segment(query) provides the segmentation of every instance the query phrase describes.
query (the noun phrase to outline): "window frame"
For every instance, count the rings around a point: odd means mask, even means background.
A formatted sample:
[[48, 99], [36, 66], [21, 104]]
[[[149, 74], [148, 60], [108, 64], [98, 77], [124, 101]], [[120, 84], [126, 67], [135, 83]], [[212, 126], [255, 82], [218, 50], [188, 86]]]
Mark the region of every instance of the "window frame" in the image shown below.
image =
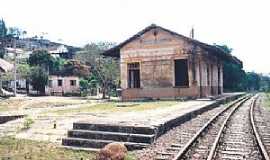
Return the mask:
[[[63, 85], [63, 80], [62, 79], [58, 79], [57, 84], [58, 87], [62, 87]], [[61, 86], [60, 83], [59, 82], [61, 82]]]
[[[138, 88], [136, 89], [141, 88], [141, 66], [140, 62], [131, 62], [127, 63], [127, 88], [132, 89], [136, 88]], [[133, 76], [133, 80], [131, 79], [130, 78], [131, 73]], [[137, 74], [136, 80], [135, 78], [135, 74]]]
[[75, 80], [70, 80], [70, 86], [76, 86], [77, 85], [77, 81]]

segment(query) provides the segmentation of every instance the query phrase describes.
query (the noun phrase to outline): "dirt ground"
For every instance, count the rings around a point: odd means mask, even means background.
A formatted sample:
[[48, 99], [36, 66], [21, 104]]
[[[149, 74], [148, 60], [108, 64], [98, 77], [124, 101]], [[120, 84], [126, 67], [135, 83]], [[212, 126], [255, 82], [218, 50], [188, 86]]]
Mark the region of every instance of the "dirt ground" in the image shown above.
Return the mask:
[[161, 101], [139, 102], [105, 102], [97, 100], [93, 100], [84, 98], [66, 97], [14, 97], [0, 101], [0, 108], [2, 108], [1, 114], [5, 115], [10, 114], [23, 114], [27, 115], [26, 118], [13, 121], [0, 125], [0, 136], [7, 135], [15, 136], [17, 138], [51, 142], [61, 144], [61, 139], [66, 136], [68, 130], [72, 129], [73, 122], [84, 121], [91, 123], [105, 123], [125, 125], [155, 126], [177, 115], [177, 113], [182, 114], [191, 111], [191, 109], [196, 109], [213, 102], [211, 101], [188, 101], [184, 102], [178, 101]]
[[[24, 114], [25, 118], [14, 120], [0, 125], [0, 138], [11, 137], [16, 138], [15, 140], [9, 139], [6, 141], [16, 145], [22, 140], [26, 140], [23, 144], [27, 145], [29, 143], [39, 142], [41, 148], [46, 148], [48, 142], [49, 150], [51, 145], [58, 147], [61, 146], [61, 139], [67, 136], [67, 131], [71, 129], [74, 122], [82, 121], [92, 123], [103, 123], [123, 125], [152, 126], [156, 126], [168, 120], [176, 117], [214, 102], [210, 100], [169, 101], [160, 101], [134, 102], [106, 101], [75, 97], [26, 97], [21, 96], [17, 97], [12, 97], [8, 99], [0, 99], [0, 115], [11, 115]], [[56, 152], [62, 153], [62, 150], [56, 150]]]

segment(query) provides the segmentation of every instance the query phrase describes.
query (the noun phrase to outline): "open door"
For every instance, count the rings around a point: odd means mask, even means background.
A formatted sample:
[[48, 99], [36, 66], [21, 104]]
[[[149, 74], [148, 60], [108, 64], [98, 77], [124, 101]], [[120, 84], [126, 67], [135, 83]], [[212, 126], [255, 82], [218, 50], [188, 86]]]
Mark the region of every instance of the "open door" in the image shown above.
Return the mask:
[[179, 60], [175, 60], [175, 86], [178, 87], [188, 87], [189, 85], [188, 70], [188, 66], [187, 59], [177, 59]]

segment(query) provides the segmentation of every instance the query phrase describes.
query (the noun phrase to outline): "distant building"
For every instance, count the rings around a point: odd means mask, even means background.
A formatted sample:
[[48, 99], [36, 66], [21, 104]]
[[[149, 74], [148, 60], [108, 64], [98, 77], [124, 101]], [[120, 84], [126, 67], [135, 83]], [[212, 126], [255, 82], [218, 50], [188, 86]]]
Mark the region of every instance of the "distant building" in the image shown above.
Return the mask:
[[[16, 42], [16, 48], [24, 50], [23, 51], [23, 53], [18, 55], [18, 59], [23, 58], [29, 58], [33, 51], [38, 50], [42, 50], [40, 49], [46, 50], [50, 53], [55, 57], [60, 57], [66, 59], [73, 59], [76, 52], [80, 50], [80, 48], [67, 45], [50, 41], [46, 39], [29, 38], [26, 38], [22, 39], [17, 39]], [[6, 44], [6, 48], [14, 48], [14, 38], [11, 38], [7, 40]], [[7, 56], [13, 57], [13, 53], [9, 53], [8, 51]]]
[[58, 57], [66, 59], [73, 59], [75, 53], [69, 51], [69, 50], [65, 45], [61, 45], [53, 48], [49, 48], [49, 52], [52, 56], [56, 58]]
[[189, 38], [159, 26], [151, 25], [125, 41], [103, 53], [105, 56], [120, 57], [121, 80], [122, 96], [123, 100], [139, 99], [146, 98], [167, 98], [190, 97], [202, 97], [215, 96], [223, 93], [223, 61], [231, 61], [235, 63], [242, 63], [241, 61], [231, 55], [226, 53], [218, 47], [200, 42], [192, 38]]
[[0, 59], [0, 72], [2, 73], [10, 71], [13, 69], [14, 65], [1, 58]]
[[2, 75], [7, 72], [10, 71], [12, 71], [14, 67], [14, 65], [1, 58], [0, 59], [0, 96], [3, 96], [12, 95], [12, 94], [6, 91], [2, 88]]
[[46, 85], [46, 94], [51, 95], [57, 95], [59, 96], [69, 94], [78, 94], [80, 93], [79, 78], [80, 77], [74, 76], [66, 76], [54, 75], [50, 75], [49, 78], [49, 82], [47, 87]]

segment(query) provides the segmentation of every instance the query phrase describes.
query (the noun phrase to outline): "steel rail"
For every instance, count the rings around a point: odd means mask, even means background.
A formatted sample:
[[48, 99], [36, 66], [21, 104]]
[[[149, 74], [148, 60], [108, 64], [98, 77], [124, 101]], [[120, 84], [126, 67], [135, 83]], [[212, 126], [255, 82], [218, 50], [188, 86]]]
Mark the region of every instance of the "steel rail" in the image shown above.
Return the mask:
[[230, 108], [233, 106], [238, 105], [236, 106], [241, 106], [244, 102], [250, 98], [250, 96], [245, 96], [241, 98], [235, 101], [234, 101], [227, 106], [229, 107], [227, 107], [218, 113], [209, 120], [201, 129], [197, 132], [196, 133], [187, 143], [177, 154], [173, 159], [174, 160], [180, 160], [187, 152], [202, 134], [203, 132], [207, 130], [207, 129], [219, 116], [225, 112]]
[[220, 139], [224, 130], [227, 125], [227, 123], [231, 117], [235, 112], [247, 99], [246, 99], [241, 102], [232, 110], [224, 121], [215, 140], [208, 155], [207, 160], [212, 160], [214, 158], [217, 147]]
[[259, 147], [259, 149], [261, 152], [264, 159], [265, 160], [270, 160], [269, 155], [262, 141], [262, 139], [257, 129], [256, 124], [254, 118], [254, 108], [256, 104], [256, 102], [258, 98], [257, 96], [252, 102], [250, 110], [250, 118], [252, 126], [253, 132], [256, 138], [256, 141]]

